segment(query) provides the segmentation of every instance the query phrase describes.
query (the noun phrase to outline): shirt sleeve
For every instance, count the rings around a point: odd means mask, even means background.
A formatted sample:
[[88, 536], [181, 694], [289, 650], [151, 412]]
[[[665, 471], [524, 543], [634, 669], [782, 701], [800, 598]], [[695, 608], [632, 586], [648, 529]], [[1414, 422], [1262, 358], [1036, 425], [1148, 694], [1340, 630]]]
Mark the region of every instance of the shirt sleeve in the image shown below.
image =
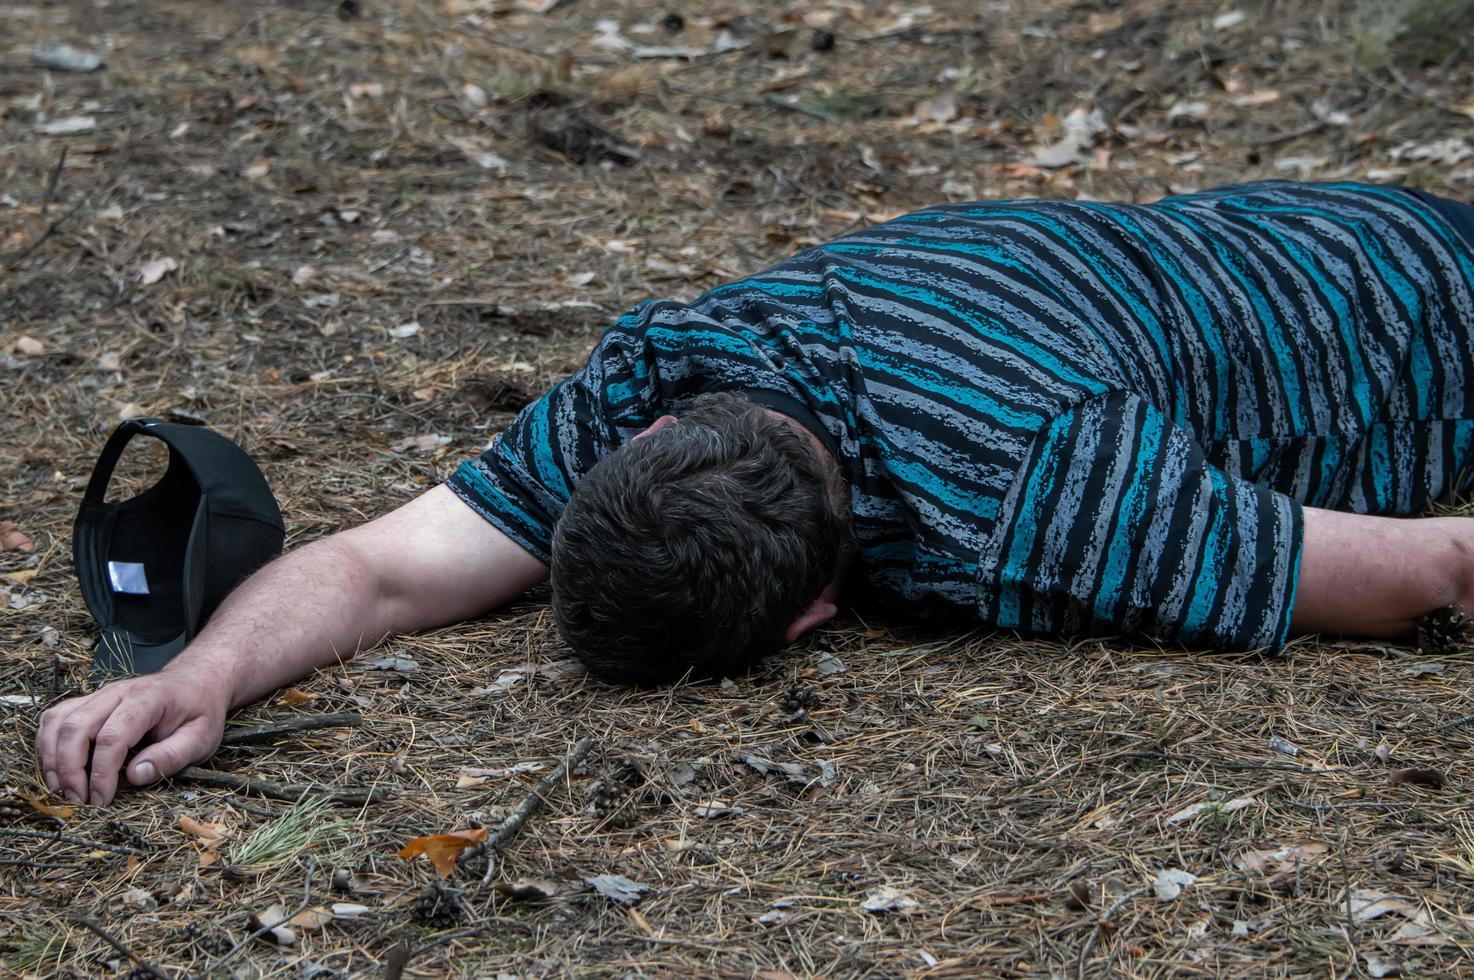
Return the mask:
[[1231, 475], [1210, 464], [1197, 441], [1138, 396], [1117, 391], [1084, 403], [1059, 416], [1038, 436], [1002, 506], [980, 564], [978, 597], [982, 618], [1004, 628], [1093, 635], [1144, 634], [1186, 645], [1245, 650], [1283, 645], [1288, 634], [1304, 537], [1303, 509], [1290, 497]]
[[739, 390], [767, 403], [782, 404], [782, 399], [799, 400], [795, 389], [778, 372], [770, 355], [756, 341], [683, 304], [663, 301], [641, 304], [609, 326], [582, 369], [565, 379], [523, 410], [478, 458], [461, 463], [446, 485], [474, 510], [543, 563], [550, 563], [552, 529], [584, 473], [675, 405], [706, 391]]

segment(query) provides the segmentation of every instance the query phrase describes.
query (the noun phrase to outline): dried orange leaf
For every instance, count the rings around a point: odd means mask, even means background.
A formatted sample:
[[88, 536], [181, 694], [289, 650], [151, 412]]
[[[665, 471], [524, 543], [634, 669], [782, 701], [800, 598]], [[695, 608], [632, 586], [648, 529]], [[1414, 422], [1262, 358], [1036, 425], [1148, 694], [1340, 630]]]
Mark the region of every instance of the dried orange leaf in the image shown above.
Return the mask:
[[49, 804], [43, 798], [22, 792], [21, 796], [27, 803], [40, 813], [62, 820], [69, 819], [77, 810], [76, 806], [68, 804]]
[[421, 836], [410, 841], [398, 852], [398, 856], [411, 859], [423, 854], [435, 865], [439, 877], [447, 878], [453, 870], [459, 853], [466, 848], [484, 841], [487, 835], [485, 827], [476, 829]]
[[281, 693], [277, 699], [278, 703], [288, 706], [296, 706], [316, 699], [317, 695], [309, 693], [297, 688], [289, 688]]
[[17, 550], [28, 552], [32, 551], [34, 546], [30, 537], [20, 530], [19, 526], [14, 521], [0, 521], [0, 551]]
[[13, 583], [19, 585], [24, 585], [28, 583], [38, 575], [39, 569], [24, 569], [17, 571], [5, 573], [3, 577]]
[[230, 831], [226, 824], [201, 821], [187, 815], [182, 815], [179, 819], [177, 825], [179, 830], [207, 841], [218, 841], [224, 838]]

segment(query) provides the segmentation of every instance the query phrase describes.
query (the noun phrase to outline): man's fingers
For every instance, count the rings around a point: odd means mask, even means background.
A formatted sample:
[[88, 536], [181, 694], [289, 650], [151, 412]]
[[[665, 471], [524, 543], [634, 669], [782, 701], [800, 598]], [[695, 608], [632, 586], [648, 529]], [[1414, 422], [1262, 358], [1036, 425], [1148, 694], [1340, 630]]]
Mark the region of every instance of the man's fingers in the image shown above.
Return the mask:
[[54, 742], [49, 755], [51, 764], [48, 768], [56, 774], [59, 791], [73, 803], [87, 802], [88, 794], [88, 762], [94, 736], [117, 707], [123, 692], [114, 687], [109, 687], [79, 701], [67, 712], [58, 718], [54, 727]]
[[133, 702], [125, 702], [112, 712], [96, 733], [90, 768], [90, 802], [96, 805], [106, 805], [111, 802], [117, 786], [119, 773], [129, 750], [159, 723], [164, 708], [155, 698], [143, 698]]
[[145, 785], [174, 774], [189, 765], [210, 755], [218, 745], [221, 734], [221, 724], [208, 717], [196, 717], [183, 724], [171, 734], [140, 752], [127, 769], [127, 778], [135, 785]]
[[53, 707], [42, 714], [35, 739], [36, 754], [43, 773], [44, 780], [49, 790], [56, 793], [60, 790], [60, 781], [57, 773], [56, 752], [56, 733], [62, 715], [70, 712], [73, 702], [67, 701]]

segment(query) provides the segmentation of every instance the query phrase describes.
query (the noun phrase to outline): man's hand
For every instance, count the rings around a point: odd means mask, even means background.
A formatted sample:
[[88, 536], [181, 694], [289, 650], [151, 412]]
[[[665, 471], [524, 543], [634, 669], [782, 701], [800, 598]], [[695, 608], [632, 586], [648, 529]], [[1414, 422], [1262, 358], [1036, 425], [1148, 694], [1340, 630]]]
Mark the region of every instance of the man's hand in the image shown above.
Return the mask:
[[125, 778], [137, 785], [152, 782], [209, 756], [219, 744], [226, 712], [309, 674], [314, 668], [342, 662], [390, 634], [436, 627], [478, 615], [504, 603], [547, 577], [546, 567], [440, 485], [375, 521], [296, 549], [252, 576], [225, 600], [200, 635], [159, 674], [114, 682], [90, 695], [65, 701], [44, 713], [35, 743], [47, 785], [74, 802], [107, 803], [114, 797], [126, 754], [143, 739], [153, 739], [128, 766]]
[[127, 753], [145, 737], [152, 741], [127, 766], [126, 777], [133, 785], [144, 785], [175, 773], [192, 763], [210, 756], [220, 743], [230, 695], [217, 683], [199, 682], [181, 670], [117, 681], [87, 696], [68, 699], [43, 713], [36, 741], [40, 765], [48, 788], [75, 803], [108, 804], [114, 797]]

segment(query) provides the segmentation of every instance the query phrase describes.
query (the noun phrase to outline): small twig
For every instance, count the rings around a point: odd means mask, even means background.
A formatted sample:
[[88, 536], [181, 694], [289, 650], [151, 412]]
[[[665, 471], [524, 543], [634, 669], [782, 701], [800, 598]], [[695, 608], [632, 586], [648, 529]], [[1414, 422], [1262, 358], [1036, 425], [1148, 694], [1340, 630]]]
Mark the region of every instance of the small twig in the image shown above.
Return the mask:
[[1237, 771], [1281, 771], [1307, 776], [1319, 776], [1332, 775], [1351, 771], [1351, 767], [1330, 767], [1319, 769], [1287, 763], [1265, 762], [1244, 762], [1207, 756], [1187, 756], [1149, 750], [1127, 750], [1089, 761], [1103, 763], [1122, 758], [1137, 758], [1159, 760], [1165, 763], [1175, 763], [1181, 765], [1194, 764]]
[[369, 392], [330, 392], [316, 391], [313, 396], [319, 398], [366, 398], [374, 400], [387, 409], [406, 415], [424, 424], [433, 426], [435, 424], [424, 416], [390, 402], [380, 395]]
[[1474, 714], [1468, 714], [1455, 719], [1435, 726], [1426, 730], [1427, 734], [1437, 733], [1468, 725], [1474, 722]]
[[283, 735], [326, 728], [344, 726], [351, 727], [363, 725], [363, 717], [357, 713], [340, 713], [336, 714], [309, 715], [287, 721], [275, 722], [226, 732], [220, 741], [221, 746], [232, 746], [269, 741]]
[[0, 859], [0, 866], [17, 866], [41, 870], [59, 870], [76, 868], [81, 865], [33, 861], [25, 859]]
[[435, 228], [423, 234], [417, 236], [395, 252], [391, 257], [382, 261], [366, 270], [369, 275], [375, 274], [391, 265], [408, 258], [421, 243], [446, 230], [461, 220], [462, 215], [456, 214]]
[[307, 869], [304, 881], [302, 899], [298, 906], [278, 922], [272, 922], [255, 930], [240, 941], [218, 961], [210, 966], [206, 973], [212, 973], [230, 962], [239, 952], [256, 939], [277, 926], [285, 925], [307, 908], [310, 901], [311, 884], [315, 865], [315, 856], [308, 854], [307, 859]]
[[67, 158], [68, 147], [64, 145], [61, 150], [55, 165], [50, 173], [41, 208], [41, 213], [45, 214], [55, 199], [55, 193], [63, 167]]
[[788, 103], [770, 94], [764, 96], [761, 103], [762, 107], [774, 109], [781, 111], [800, 114], [825, 122], [833, 122], [837, 120], [834, 115], [805, 107], [801, 105]]
[[88, 202], [89, 198], [84, 195], [75, 203], [52, 222], [33, 240], [13, 253], [0, 260], [0, 266], [12, 266], [30, 255], [52, 236], [60, 227], [74, 215]]
[[184, 779], [224, 788], [245, 790], [269, 798], [295, 802], [305, 794], [320, 794], [338, 803], [355, 806], [385, 801], [393, 796], [393, 791], [377, 787], [366, 790], [352, 790], [314, 784], [303, 786], [289, 786], [190, 765], [174, 775], [173, 779]]
[[1410, 102], [1426, 106], [1454, 115], [1467, 118], [1465, 113], [1444, 101], [1430, 95], [1425, 91], [1416, 90], [1397, 72], [1389, 67], [1389, 72], [1398, 84], [1390, 85], [1378, 78], [1371, 72], [1357, 71], [1357, 76], [1384, 92]]
[[136, 963], [141, 970], [148, 974], [161, 980], [170, 980], [170, 975], [157, 966], [148, 961], [141, 958], [126, 944], [114, 936], [94, 920], [84, 917], [72, 920], [77, 924], [85, 928], [114, 948], [117, 952]]
[[1122, 907], [1148, 890], [1148, 886], [1140, 886], [1121, 895], [1103, 911], [1096, 921], [1095, 927], [1082, 947], [1077, 966], [1077, 979], [1083, 980], [1086, 976], [1088, 958], [1098, 940], [1103, 928]]
[[482, 886], [490, 883], [497, 866], [496, 851], [521, 830], [528, 820], [543, 804], [546, 798], [566, 777], [573, 767], [579, 764], [591, 749], [593, 742], [591, 738], [585, 737], [577, 742], [563, 762], [539, 781], [530, 795], [521, 802], [511, 815], [507, 817], [479, 848], [478, 852], [487, 855], [487, 867], [482, 879]]
[[1345, 852], [1346, 832], [1343, 828], [1340, 835], [1338, 854], [1342, 879], [1346, 918], [1347, 940], [1350, 951], [1350, 961], [1343, 977], [1349, 977], [1355, 972], [1357, 959], [1356, 944], [1356, 926], [1351, 893], [1349, 873]]
[[453, 940], [477, 935], [485, 931], [484, 927], [476, 926], [449, 931], [433, 938], [409, 951], [406, 962], [419, 956], [430, 950]]
[[1316, 133], [1328, 126], [1327, 122], [1323, 120], [1318, 120], [1299, 128], [1265, 137], [1257, 141], [1261, 145], [1276, 145]]
[[0, 827], [0, 835], [26, 837], [62, 843], [67, 843], [97, 849], [139, 856], [148, 856], [148, 852], [140, 849], [122, 845], [100, 842], [73, 835], [32, 830], [22, 828]]

